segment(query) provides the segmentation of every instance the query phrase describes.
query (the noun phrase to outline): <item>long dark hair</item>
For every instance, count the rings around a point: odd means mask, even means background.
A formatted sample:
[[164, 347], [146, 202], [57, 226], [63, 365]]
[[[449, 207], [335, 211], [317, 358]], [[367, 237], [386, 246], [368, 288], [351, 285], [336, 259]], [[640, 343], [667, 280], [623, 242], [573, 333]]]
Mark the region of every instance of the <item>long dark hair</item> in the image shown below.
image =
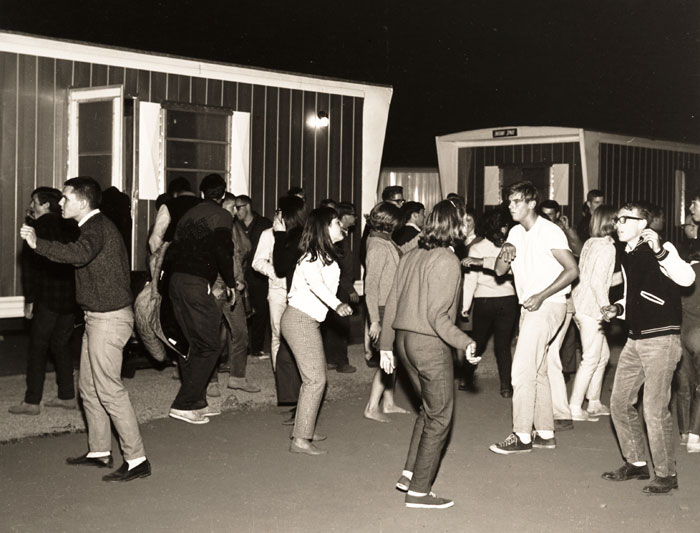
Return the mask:
[[320, 258], [324, 265], [328, 265], [338, 260], [337, 252], [329, 234], [329, 227], [333, 220], [338, 218], [337, 212], [334, 209], [326, 207], [321, 207], [310, 212], [304, 227], [299, 245], [299, 250], [301, 254], [300, 260], [304, 258], [307, 254], [310, 256], [310, 261], [315, 261]]
[[476, 234], [488, 240], [498, 247], [502, 246], [506, 238], [502, 230], [503, 227], [508, 227], [508, 220], [501, 208], [495, 208], [484, 213], [480, 218], [476, 226]]
[[278, 202], [278, 208], [281, 212], [287, 231], [291, 231], [297, 228], [301, 228], [304, 226], [305, 218], [305, 203], [300, 197], [294, 196], [286, 196], [280, 198]]
[[421, 236], [419, 239], [419, 247], [428, 250], [440, 247], [446, 247], [453, 246], [458, 242], [462, 241], [466, 238], [464, 216], [465, 218], [465, 210], [459, 203], [452, 200], [444, 200], [435, 205], [427, 219]]

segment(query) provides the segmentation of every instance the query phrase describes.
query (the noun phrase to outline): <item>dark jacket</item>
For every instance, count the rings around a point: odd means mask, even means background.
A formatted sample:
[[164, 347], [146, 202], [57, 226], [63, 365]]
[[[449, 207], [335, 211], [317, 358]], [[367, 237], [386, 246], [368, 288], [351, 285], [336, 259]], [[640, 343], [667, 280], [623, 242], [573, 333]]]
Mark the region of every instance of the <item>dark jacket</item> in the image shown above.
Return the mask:
[[[71, 265], [54, 262], [38, 254], [25, 243], [22, 255], [22, 280], [23, 292], [26, 303], [32, 303], [45, 306], [54, 313], [69, 314], [76, 310], [75, 291], [75, 268]], [[80, 232], [74, 220], [63, 219], [60, 214], [48, 213], [31, 222], [38, 238], [63, 243], [74, 242], [78, 237]]]
[[168, 251], [167, 264], [171, 273], [180, 272], [203, 278], [212, 286], [216, 280], [217, 274], [221, 276], [227, 286], [233, 288], [235, 284], [233, 265], [233, 256], [234, 248], [232, 238], [232, 230], [233, 220], [230, 213], [211, 200], [204, 200], [187, 211], [177, 225], [174, 240]]
[[287, 291], [291, 289], [293, 275], [298, 261], [301, 255], [299, 248], [299, 243], [301, 239], [302, 228], [295, 228], [289, 231], [280, 231], [274, 232], [275, 242], [273, 250], [273, 265], [277, 276], [286, 279]]

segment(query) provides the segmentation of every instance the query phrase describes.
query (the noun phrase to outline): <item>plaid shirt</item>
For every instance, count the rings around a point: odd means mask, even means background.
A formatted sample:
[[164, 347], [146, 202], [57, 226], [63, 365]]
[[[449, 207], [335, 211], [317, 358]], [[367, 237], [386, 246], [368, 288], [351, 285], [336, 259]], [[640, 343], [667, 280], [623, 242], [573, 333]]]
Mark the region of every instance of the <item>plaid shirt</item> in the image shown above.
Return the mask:
[[[38, 254], [25, 243], [23, 248], [22, 259], [22, 282], [25, 302], [43, 305], [53, 312], [63, 314], [70, 314], [76, 310], [75, 293], [75, 280], [74, 267], [70, 265], [55, 263]], [[75, 241], [79, 234], [79, 229], [73, 220], [64, 220], [59, 214], [49, 213], [32, 222], [38, 238], [51, 241], [68, 242]]]

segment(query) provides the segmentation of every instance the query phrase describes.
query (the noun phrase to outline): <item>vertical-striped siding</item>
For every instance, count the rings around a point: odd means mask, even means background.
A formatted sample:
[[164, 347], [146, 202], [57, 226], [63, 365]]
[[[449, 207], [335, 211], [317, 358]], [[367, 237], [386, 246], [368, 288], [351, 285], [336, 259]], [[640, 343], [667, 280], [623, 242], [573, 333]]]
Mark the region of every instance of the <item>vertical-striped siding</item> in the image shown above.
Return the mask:
[[[569, 164], [569, 200], [568, 205], [563, 207], [563, 213], [572, 221], [578, 220], [581, 215], [581, 207], [584, 200], [580, 151], [578, 143], [546, 143], [541, 144], [507, 145], [470, 148], [461, 148], [458, 154], [459, 175], [458, 190], [460, 194], [466, 194], [468, 204], [474, 208], [478, 214], [482, 213], [484, 208], [484, 167], [489, 166]], [[466, 150], [472, 150], [471, 157], [467, 156]]]
[[[604, 193], [606, 202], [614, 206], [619, 206], [628, 201], [644, 200], [662, 207], [666, 215], [665, 238], [677, 242], [681, 237], [681, 229], [678, 225], [676, 209], [680, 207], [675, 205], [675, 174], [676, 170], [689, 171], [700, 171], [700, 155], [691, 153], [616, 144], [601, 143], [599, 166], [600, 188]], [[700, 184], [689, 181], [685, 184], [688, 190], [696, 190]]]
[[[314, 206], [323, 198], [332, 197], [341, 201], [359, 201], [361, 197], [361, 174], [362, 98], [218, 80], [2, 52], [0, 56], [0, 134], [0, 247], [0, 297], [21, 295], [19, 260], [21, 245], [18, 233], [31, 192], [35, 187], [45, 185], [59, 187], [66, 178], [67, 160], [67, 122], [68, 88], [123, 84], [125, 95], [147, 102], [173, 101], [188, 104], [218, 106], [251, 113], [251, 171], [250, 190], [254, 209], [268, 217], [273, 217], [277, 199], [292, 185], [301, 185], [306, 190], [308, 204]], [[144, 269], [147, 233], [155, 217], [153, 201], [139, 201], [134, 220], [137, 230], [135, 269]], [[331, 125], [324, 129], [309, 128], [305, 122], [320, 110], [327, 111]]]

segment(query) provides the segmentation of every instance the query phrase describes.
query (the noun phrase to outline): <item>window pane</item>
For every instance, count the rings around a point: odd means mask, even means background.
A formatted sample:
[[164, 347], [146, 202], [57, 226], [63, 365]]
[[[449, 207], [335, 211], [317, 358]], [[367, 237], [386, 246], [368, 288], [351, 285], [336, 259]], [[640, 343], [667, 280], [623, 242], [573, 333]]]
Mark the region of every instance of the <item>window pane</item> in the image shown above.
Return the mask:
[[79, 104], [79, 122], [78, 126], [79, 134], [78, 154], [92, 153], [111, 154], [112, 148], [112, 101], [107, 101], [87, 102]]
[[198, 113], [185, 111], [167, 110], [167, 137], [220, 141], [227, 142], [228, 122], [229, 116], [224, 114], [204, 113]]
[[167, 160], [166, 165], [168, 168], [187, 169], [201, 169], [222, 172], [226, 170], [226, 157], [228, 148], [227, 145], [189, 142], [169, 141], [167, 144]]
[[80, 176], [89, 176], [93, 178], [99, 183], [103, 190], [111, 186], [112, 182], [111, 178], [112, 168], [112, 158], [110, 154], [105, 156], [79, 156], [79, 167], [78, 171]]

